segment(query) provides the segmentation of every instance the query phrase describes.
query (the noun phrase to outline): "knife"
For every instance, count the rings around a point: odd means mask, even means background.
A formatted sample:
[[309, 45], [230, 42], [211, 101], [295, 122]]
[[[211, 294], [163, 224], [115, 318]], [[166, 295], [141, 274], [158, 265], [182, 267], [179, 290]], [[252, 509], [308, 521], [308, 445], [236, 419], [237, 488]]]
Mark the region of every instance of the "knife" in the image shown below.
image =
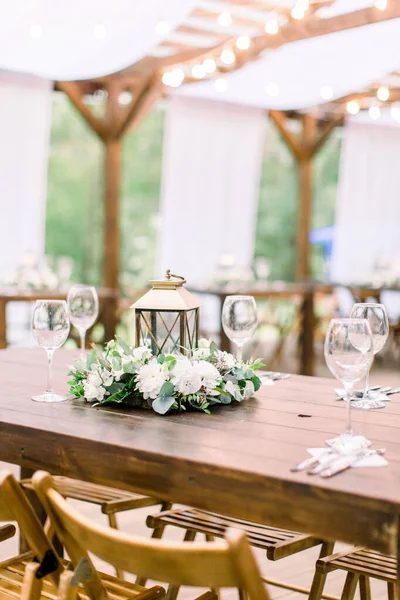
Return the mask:
[[381, 455], [385, 453], [385, 449], [383, 448], [381, 449], [369, 450], [356, 453], [356, 454], [339, 458], [331, 462], [327, 467], [323, 469], [319, 472], [320, 476], [324, 478], [328, 478], [340, 473], [357, 464], [361, 460], [365, 457], [370, 456], [374, 454], [379, 454]]

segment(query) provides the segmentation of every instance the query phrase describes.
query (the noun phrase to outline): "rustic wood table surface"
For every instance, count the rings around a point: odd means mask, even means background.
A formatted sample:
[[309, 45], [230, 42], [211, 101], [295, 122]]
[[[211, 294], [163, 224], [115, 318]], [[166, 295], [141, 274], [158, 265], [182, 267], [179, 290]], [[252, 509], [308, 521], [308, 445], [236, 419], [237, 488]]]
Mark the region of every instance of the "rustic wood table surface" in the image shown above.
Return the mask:
[[[31, 401], [31, 395], [43, 391], [46, 377], [46, 354], [40, 349], [8, 349], [0, 352], [0, 460], [19, 465], [24, 469], [42, 469], [163, 498], [247, 519], [371, 547], [382, 552], [397, 552], [400, 497], [400, 402], [397, 396], [381, 411], [353, 411], [354, 429], [370, 438], [376, 447], [386, 446], [389, 466], [381, 468], [354, 468], [328, 480], [290, 472], [290, 467], [306, 456], [306, 447], [323, 445], [324, 440], [341, 432], [345, 423], [345, 403], [335, 400], [333, 389], [337, 384], [334, 380], [296, 376], [262, 388], [252, 400], [215, 410], [211, 416], [193, 413], [162, 417], [148, 411], [95, 409], [83, 401], [71, 400], [63, 403], [46, 405]], [[55, 388], [61, 392], [66, 390], [67, 372], [74, 354], [60, 350], [55, 354]]]

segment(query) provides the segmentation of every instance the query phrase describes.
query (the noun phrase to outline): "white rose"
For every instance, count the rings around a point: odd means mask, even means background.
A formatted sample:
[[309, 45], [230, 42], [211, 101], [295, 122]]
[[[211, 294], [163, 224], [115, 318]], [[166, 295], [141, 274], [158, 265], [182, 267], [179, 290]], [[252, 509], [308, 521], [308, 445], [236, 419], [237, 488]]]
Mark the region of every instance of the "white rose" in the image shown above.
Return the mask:
[[207, 348], [209, 349], [211, 344], [211, 341], [206, 339], [207, 338], [200, 338], [197, 345], [198, 347], [198, 349]]
[[140, 362], [146, 360], [150, 360], [152, 356], [150, 349], [145, 346], [135, 348], [132, 352], [132, 356], [135, 361], [139, 361]]
[[206, 392], [209, 393], [213, 391], [215, 387], [217, 387], [220, 382], [221, 378], [220, 374], [216, 367], [207, 361], [200, 361], [193, 366], [194, 370], [200, 375], [201, 379], [201, 384], [206, 388]]
[[192, 370], [192, 364], [188, 358], [184, 357], [180, 358], [177, 358], [177, 362], [171, 372], [171, 380], [174, 385], [179, 382], [180, 378], [188, 373]]
[[210, 352], [208, 348], [199, 348], [193, 352], [193, 359], [196, 360], [208, 359], [210, 356]]
[[102, 382], [105, 387], [112, 385], [114, 378], [113, 374], [106, 370], [104, 371], [103, 372], [101, 378], [102, 378]]
[[102, 385], [103, 381], [98, 371], [91, 371], [88, 376], [87, 380], [89, 385], [96, 387], [96, 388]]
[[84, 385], [84, 394], [85, 398], [89, 401], [93, 401], [96, 400], [101, 401], [104, 397], [105, 393], [105, 389], [101, 386], [96, 386], [90, 383], [86, 382]]
[[184, 395], [192, 394], [198, 392], [201, 387], [201, 377], [192, 367], [191, 371], [187, 371], [184, 375], [181, 376], [175, 387], [176, 391]]
[[161, 366], [155, 357], [147, 364], [142, 366], [138, 371], [136, 388], [143, 394], [145, 399], [149, 398], [154, 399], [159, 395], [162, 386], [167, 379], [166, 373], [161, 370]]

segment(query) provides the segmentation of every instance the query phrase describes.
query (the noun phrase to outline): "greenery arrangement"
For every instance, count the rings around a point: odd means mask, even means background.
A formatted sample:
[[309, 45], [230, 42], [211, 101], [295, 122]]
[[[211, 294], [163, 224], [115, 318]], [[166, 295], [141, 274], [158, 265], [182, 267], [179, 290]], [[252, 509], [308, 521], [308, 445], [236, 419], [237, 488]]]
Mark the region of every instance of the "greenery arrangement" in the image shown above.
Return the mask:
[[144, 408], [149, 408], [160, 414], [176, 411], [196, 410], [209, 414], [211, 406], [229, 404], [233, 401], [241, 401], [252, 396], [261, 387], [261, 382], [255, 371], [265, 365], [259, 360], [245, 362], [236, 360], [232, 354], [219, 350], [214, 342], [202, 339], [190, 357], [182, 355], [162, 354], [155, 357], [147, 346], [132, 348], [121, 339], [117, 338], [108, 342], [104, 349], [95, 347], [87, 356], [76, 360], [69, 374], [71, 378], [69, 383], [72, 396], [84, 398], [95, 406], [118, 405], [128, 405]]

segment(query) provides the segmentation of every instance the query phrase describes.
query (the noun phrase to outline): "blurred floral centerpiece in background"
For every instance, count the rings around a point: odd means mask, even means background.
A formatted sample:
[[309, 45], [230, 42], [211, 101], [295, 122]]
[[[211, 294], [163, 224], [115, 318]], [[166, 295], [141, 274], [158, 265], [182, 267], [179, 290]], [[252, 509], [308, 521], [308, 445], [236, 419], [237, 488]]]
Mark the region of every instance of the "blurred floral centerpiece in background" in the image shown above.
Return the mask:
[[6, 275], [1, 283], [3, 288], [10, 292], [43, 291], [41, 290], [56, 291], [65, 290], [70, 282], [73, 269], [73, 258], [66, 256], [59, 256], [55, 260], [51, 257], [47, 256], [41, 259], [35, 254], [31, 252], [24, 253], [18, 266]]

